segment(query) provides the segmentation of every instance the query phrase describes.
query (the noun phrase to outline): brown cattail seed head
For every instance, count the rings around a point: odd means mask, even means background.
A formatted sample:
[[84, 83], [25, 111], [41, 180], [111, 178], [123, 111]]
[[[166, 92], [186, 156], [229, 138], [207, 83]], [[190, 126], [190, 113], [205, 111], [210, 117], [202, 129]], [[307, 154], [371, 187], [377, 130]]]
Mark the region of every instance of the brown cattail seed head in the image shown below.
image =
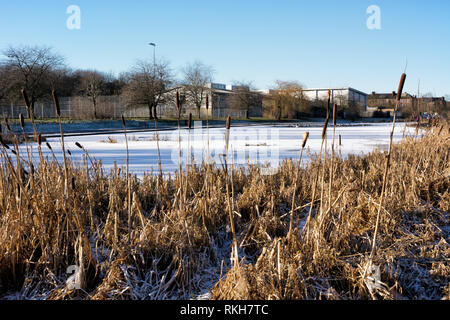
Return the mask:
[[38, 134], [37, 138], [37, 142], [40, 147], [42, 143], [42, 138], [41, 134]]
[[25, 104], [28, 109], [32, 106], [31, 105], [26, 92], [25, 89], [22, 89], [21, 91], [23, 99], [24, 99]]
[[340, 133], [339, 136], [339, 146], [342, 146], [342, 139]]
[[126, 124], [125, 119], [123, 115], [121, 115], [121, 120], [123, 127], [126, 127]]
[[229, 130], [231, 126], [231, 118], [232, 117], [228, 116], [226, 124], [226, 129]]
[[333, 108], [333, 125], [336, 126], [336, 115], [337, 107], [336, 103], [334, 103]]
[[306, 145], [307, 141], [309, 137], [309, 132], [306, 132], [303, 139], [302, 145], [302, 149], [304, 149]]
[[23, 114], [20, 113], [19, 116], [20, 121], [20, 125], [23, 131], [25, 130], [25, 123]]
[[329, 120], [329, 116], [327, 116], [323, 127], [322, 138], [322, 140], [324, 140], [326, 136], [328, 126]]
[[192, 127], [192, 113], [189, 113], [188, 122], [188, 129], [190, 130]]
[[401, 99], [402, 94], [404, 86], [406, 79], [406, 75], [404, 72], [401, 77], [400, 83], [399, 85], [397, 97], [397, 101], [400, 101]]
[[80, 143], [76, 142], [75, 144], [78, 148], [83, 149], [83, 147]]
[[59, 101], [56, 94], [55, 90], [52, 90], [52, 95], [55, 107], [55, 110], [58, 117], [60, 117], [61, 116], [60, 109]]
[[69, 148], [67, 151], [70, 157], [71, 155], [72, 157], [72, 154]]
[[209, 107], [209, 97], [210, 96], [206, 95], [206, 108], [208, 111]]
[[51, 145], [47, 142], [46, 143], [46, 147], [47, 145], [48, 149], [52, 150], [52, 149]]
[[6, 125], [6, 127], [8, 131], [12, 131], [10, 126], [9, 123], [8, 117], [5, 116], [4, 119], [4, 121]]

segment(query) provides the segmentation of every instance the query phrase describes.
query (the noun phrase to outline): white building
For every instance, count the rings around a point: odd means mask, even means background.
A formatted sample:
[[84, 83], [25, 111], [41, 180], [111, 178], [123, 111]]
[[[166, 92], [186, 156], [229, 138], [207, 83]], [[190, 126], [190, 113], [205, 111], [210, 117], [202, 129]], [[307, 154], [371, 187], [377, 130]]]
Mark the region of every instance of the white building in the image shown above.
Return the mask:
[[343, 88], [318, 88], [306, 89], [302, 90], [303, 94], [307, 98], [311, 101], [326, 100], [328, 95], [328, 91], [331, 91], [331, 103], [334, 104], [335, 103], [340, 106], [345, 105], [350, 105], [352, 104], [361, 107], [365, 112], [367, 109], [367, 94], [358, 90], [354, 89], [350, 87], [345, 87]]

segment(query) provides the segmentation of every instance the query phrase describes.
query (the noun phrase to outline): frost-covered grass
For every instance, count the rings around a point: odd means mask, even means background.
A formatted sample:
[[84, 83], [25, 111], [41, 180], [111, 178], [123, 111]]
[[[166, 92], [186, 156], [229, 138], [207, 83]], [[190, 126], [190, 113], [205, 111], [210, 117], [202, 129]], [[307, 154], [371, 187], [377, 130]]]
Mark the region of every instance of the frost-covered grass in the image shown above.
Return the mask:
[[[309, 153], [296, 178], [296, 162], [305, 129], [281, 127], [278, 133], [280, 139], [262, 139], [240, 127], [231, 131], [231, 145], [234, 152], [249, 143], [249, 148], [279, 147], [284, 160], [269, 176], [260, 164], [239, 167], [239, 156], [226, 172], [220, 162], [205, 164], [162, 178], [156, 174], [144, 174], [142, 170], [157, 169], [157, 156], [152, 132], [134, 140], [129, 134], [131, 172], [139, 176], [126, 179], [124, 137], [116, 134], [117, 144], [99, 142], [109, 136], [94, 136], [65, 139], [70, 152], [66, 181], [57, 140], [48, 141], [60, 162], [55, 162], [44, 143], [42, 162], [34, 144], [35, 167], [31, 170], [25, 145], [20, 148], [20, 166], [16, 165], [16, 155], [2, 147], [0, 159], [0, 297], [7, 299], [186, 299], [194, 298], [243, 299], [449, 299], [450, 214], [450, 132], [448, 127], [433, 128], [421, 138], [414, 135], [394, 146], [378, 235], [377, 250], [366, 278], [361, 278], [370, 254], [385, 165], [385, 152], [374, 149], [379, 143], [387, 145], [390, 128], [384, 124], [358, 128], [340, 127], [336, 133], [342, 135], [342, 147], [335, 146], [336, 156], [331, 163], [330, 144], [321, 162], [315, 154], [319, 147], [322, 128], [310, 128]], [[178, 166], [178, 133], [175, 131], [160, 142], [164, 171], [174, 173]], [[229, 212], [230, 207], [236, 228], [239, 264], [232, 265], [230, 261], [232, 240]], [[68, 266], [78, 266], [80, 289], [72, 290], [66, 283]], [[210, 148], [223, 153], [223, 130], [211, 129]], [[288, 236], [292, 200], [295, 186], [293, 232]], [[189, 133], [182, 133], [182, 144], [198, 147], [202, 142], [189, 141]], [[79, 142], [96, 160], [81, 161], [84, 151], [74, 145]], [[401, 125], [395, 135], [396, 142], [404, 135]], [[313, 202], [313, 189], [319, 190]], [[328, 143], [333, 138], [329, 130]], [[175, 160], [170, 155], [175, 148]], [[193, 130], [191, 138], [199, 135]]]

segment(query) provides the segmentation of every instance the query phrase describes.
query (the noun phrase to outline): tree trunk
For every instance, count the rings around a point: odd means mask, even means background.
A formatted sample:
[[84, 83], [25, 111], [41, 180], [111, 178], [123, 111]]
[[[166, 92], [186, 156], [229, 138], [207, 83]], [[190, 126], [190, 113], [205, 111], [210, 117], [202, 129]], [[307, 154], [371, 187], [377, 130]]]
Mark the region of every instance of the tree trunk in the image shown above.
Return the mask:
[[153, 116], [152, 104], [151, 106], [149, 103], [148, 107], [149, 111], [149, 119], [152, 120], [154, 119]]
[[153, 108], [153, 118], [156, 120], [158, 120], [157, 112], [157, 108], [155, 105]]
[[201, 107], [197, 107], [198, 111], [198, 118], [201, 119]]
[[96, 105], [96, 101], [94, 98], [93, 102], [94, 112], [94, 119], [97, 120], [97, 114]]

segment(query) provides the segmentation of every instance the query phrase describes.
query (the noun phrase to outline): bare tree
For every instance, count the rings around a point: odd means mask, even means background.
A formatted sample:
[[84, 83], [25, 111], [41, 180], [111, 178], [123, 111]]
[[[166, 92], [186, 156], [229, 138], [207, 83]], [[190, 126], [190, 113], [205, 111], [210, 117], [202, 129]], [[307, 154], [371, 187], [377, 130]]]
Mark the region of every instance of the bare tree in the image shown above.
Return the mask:
[[157, 112], [157, 106], [165, 100], [165, 94], [170, 86], [173, 82], [173, 78], [168, 62], [160, 62], [154, 63], [152, 62], [138, 61], [131, 71], [125, 77], [126, 84], [122, 91], [122, 95], [128, 107], [135, 107], [139, 105], [144, 105], [148, 106], [150, 119], [158, 119]]
[[238, 110], [245, 110], [246, 115], [246, 119], [249, 119], [250, 108], [262, 104], [262, 97], [260, 93], [255, 92], [253, 87], [252, 82], [240, 81], [242, 82], [235, 82], [233, 85], [233, 94], [228, 96], [228, 104], [231, 109]]
[[97, 108], [98, 99], [103, 93], [105, 89], [106, 80], [106, 76], [98, 71], [92, 70], [80, 71], [81, 76], [80, 83], [80, 92], [84, 95], [89, 98], [92, 104], [95, 119], [98, 119]]
[[198, 111], [198, 117], [201, 118], [201, 107], [205, 99], [207, 94], [209, 94], [210, 90], [207, 86], [207, 84], [212, 82], [213, 76], [214, 71], [212, 67], [205, 64], [199, 61], [193, 61], [195, 62], [186, 65], [182, 70], [183, 76], [183, 83], [186, 88], [186, 92], [187, 100], [194, 104]]
[[51, 83], [50, 74], [54, 71], [64, 66], [64, 58], [53, 52], [51, 48], [35, 46], [36, 47], [25, 46], [13, 47], [11, 46], [3, 52], [7, 59], [3, 63], [10, 68], [14, 74], [14, 86], [18, 88], [25, 89], [30, 100], [30, 116], [34, 116], [34, 106], [36, 101], [49, 95], [51, 91]]
[[13, 81], [14, 79], [13, 73], [10, 66], [6, 65], [0, 65], [0, 101], [3, 99], [7, 98], [11, 93], [14, 83]]

